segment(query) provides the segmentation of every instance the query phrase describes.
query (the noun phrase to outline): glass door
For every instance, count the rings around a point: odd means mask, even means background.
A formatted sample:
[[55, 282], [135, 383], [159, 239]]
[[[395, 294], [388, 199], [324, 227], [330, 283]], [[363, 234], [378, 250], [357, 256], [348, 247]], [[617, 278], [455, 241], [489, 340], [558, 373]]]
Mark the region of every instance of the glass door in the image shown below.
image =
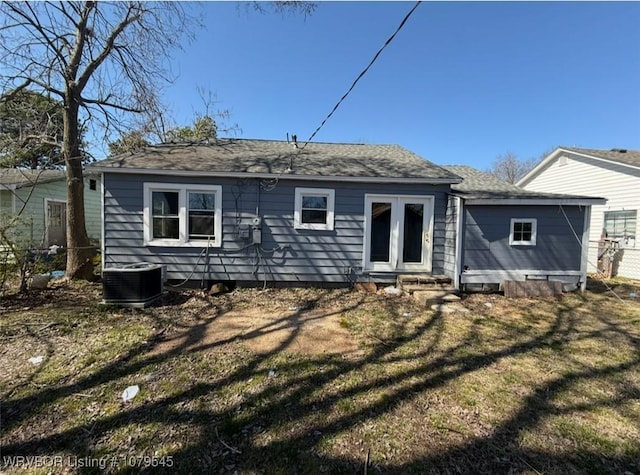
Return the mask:
[[365, 200], [366, 217], [365, 222], [364, 269], [375, 271], [399, 271], [412, 270], [426, 272], [431, 272], [431, 234], [433, 211], [433, 198], [422, 196], [411, 197], [407, 196], [373, 195], [366, 195]]

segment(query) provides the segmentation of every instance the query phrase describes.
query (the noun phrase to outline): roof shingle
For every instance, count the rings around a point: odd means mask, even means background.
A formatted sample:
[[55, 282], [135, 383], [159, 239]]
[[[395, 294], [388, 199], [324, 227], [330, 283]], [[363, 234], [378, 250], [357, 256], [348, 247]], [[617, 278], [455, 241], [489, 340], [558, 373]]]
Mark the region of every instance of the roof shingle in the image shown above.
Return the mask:
[[284, 141], [240, 139], [219, 139], [211, 143], [185, 144], [164, 144], [147, 147], [135, 153], [120, 155], [88, 166], [105, 171], [125, 170], [150, 170], [200, 172], [213, 175], [217, 173], [232, 174], [251, 174], [260, 176], [279, 175], [291, 169], [287, 174], [293, 177], [300, 176], [359, 178], [432, 179], [453, 183], [460, 180], [457, 176], [398, 145], [343, 144], [311, 142], [304, 147]]
[[4, 169], [0, 169], [0, 185], [7, 186], [14, 186], [18, 188], [25, 186], [29, 186], [38, 183], [44, 183], [59, 180], [65, 178], [65, 172], [61, 170], [41, 170], [23, 169], [8, 168]]
[[472, 167], [464, 165], [446, 165], [443, 167], [463, 178], [462, 182], [458, 184], [452, 185], [452, 191], [466, 199], [479, 199], [483, 200], [492, 199], [502, 200], [517, 199], [547, 199], [551, 200], [566, 199], [585, 199], [590, 200], [599, 198], [571, 195], [551, 193], [545, 193], [526, 190], [520, 187], [502, 180], [487, 172], [483, 172]]
[[640, 151], [632, 150], [620, 149], [602, 150], [567, 147], [562, 146], [558, 148], [568, 151], [596, 157], [632, 166], [640, 167]]

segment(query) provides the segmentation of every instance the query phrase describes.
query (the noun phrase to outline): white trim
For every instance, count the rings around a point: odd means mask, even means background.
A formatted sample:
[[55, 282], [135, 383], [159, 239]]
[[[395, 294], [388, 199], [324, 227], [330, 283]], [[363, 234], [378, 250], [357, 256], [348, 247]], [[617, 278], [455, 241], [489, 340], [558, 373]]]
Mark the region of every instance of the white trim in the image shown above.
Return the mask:
[[553, 198], [549, 199], [539, 198], [519, 198], [515, 199], [505, 198], [501, 199], [491, 198], [486, 199], [482, 198], [475, 199], [471, 198], [466, 200], [466, 205], [515, 205], [519, 206], [523, 205], [536, 206], [541, 206], [550, 205], [557, 206], [562, 205], [573, 206], [602, 205], [606, 204], [606, 198]]
[[482, 283], [489, 284], [500, 284], [506, 280], [524, 281], [533, 280], [528, 277], [546, 277], [547, 280], [575, 284], [582, 281], [582, 272], [575, 270], [557, 271], [533, 270], [529, 269], [517, 270], [506, 270], [484, 269], [482, 270], [473, 270], [464, 271], [461, 276], [461, 284], [478, 284]]
[[[536, 246], [537, 236], [537, 218], [511, 218], [510, 222], [509, 239], [509, 246]], [[531, 239], [526, 241], [516, 241], [514, 238], [514, 223], [528, 223], [532, 225], [531, 235]]]
[[[363, 242], [362, 267], [365, 272], [392, 272], [409, 271], [432, 272], [434, 206], [434, 195], [406, 195], [384, 194], [371, 194], [367, 193], [364, 197], [364, 228], [365, 234]], [[389, 261], [385, 263], [381, 262], [370, 262], [368, 256], [371, 245], [371, 236], [370, 206], [374, 200], [391, 203], [391, 220]], [[423, 234], [421, 238], [423, 246], [423, 261], [419, 263], [402, 263], [400, 254], [402, 247], [403, 239], [404, 205], [408, 203], [424, 203], [423, 226]]]
[[[334, 231], [335, 189], [321, 188], [306, 188], [296, 187], [295, 190], [294, 213], [294, 229], [311, 230], [325, 230]], [[317, 223], [302, 223], [302, 202], [304, 196], [327, 197], [326, 219], [325, 223], [321, 224]]]
[[[67, 200], [44, 198], [44, 226], [45, 236], [44, 234], [45, 241], [45, 245], [49, 246], [49, 224], [48, 207], [49, 203], [61, 203], [65, 205], [65, 214], [64, 216], [65, 220], [64, 224], [65, 232], [65, 242], [67, 237], [66, 235], [67, 233], [66, 229], [67, 225], [67, 218], [68, 204]], [[65, 244], [66, 247], [66, 241]]]
[[610, 164], [617, 165], [630, 168], [635, 170], [640, 169], [640, 166], [635, 166], [631, 164], [587, 154], [571, 150], [569, 150], [559, 147], [551, 153], [529, 172], [516, 183], [517, 186], [524, 187], [544, 169], [560, 156], [564, 154], [570, 154], [595, 160]]
[[464, 200], [457, 196], [453, 198], [457, 201], [456, 218], [455, 258], [454, 273], [454, 288], [460, 288], [460, 275], [462, 271], [462, 254], [463, 232], [463, 212]]
[[461, 275], [473, 275], [496, 274], [503, 274], [509, 276], [515, 276], [516, 274], [536, 276], [548, 275], [553, 276], [563, 275], [580, 276], [582, 271], [580, 270], [541, 270], [529, 269], [507, 270], [485, 269], [476, 269], [472, 270], [465, 270]]
[[[190, 247], [220, 247], [222, 243], [222, 187], [218, 185], [186, 184], [154, 182], [145, 182], [143, 186], [143, 237], [145, 246]], [[179, 239], [153, 239], [151, 221], [151, 195], [152, 191], [173, 191], [178, 192]], [[188, 201], [187, 192], [204, 192], [216, 194], [215, 202], [214, 233], [214, 239], [209, 240], [205, 239], [194, 240], [188, 238]]]
[[591, 219], [591, 206], [586, 206], [583, 218], [584, 219], [583, 232], [581, 246], [581, 264], [580, 268], [581, 278], [581, 291], [583, 292], [586, 290], [588, 262], [589, 246], [590, 223]]
[[92, 167], [95, 171], [106, 173], [138, 174], [142, 175], [194, 177], [228, 178], [247, 178], [289, 180], [312, 181], [316, 182], [321, 181], [367, 183], [424, 184], [454, 184], [461, 183], [462, 179], [444, 178], [419, 178], [411, 177], [407, 178], [399, 177], [362, 177], [340, 176], [307, 175], [260, 173], [214, 172], [203, 170], [142, 169], [130, 168]]
[[101, 270], [104, 271], [105, 267], [106, 254], [105, 235], [105, 196], [104, 173], [100, 173], [100, 178], [101, 184], [100, 188], [101, 216]]

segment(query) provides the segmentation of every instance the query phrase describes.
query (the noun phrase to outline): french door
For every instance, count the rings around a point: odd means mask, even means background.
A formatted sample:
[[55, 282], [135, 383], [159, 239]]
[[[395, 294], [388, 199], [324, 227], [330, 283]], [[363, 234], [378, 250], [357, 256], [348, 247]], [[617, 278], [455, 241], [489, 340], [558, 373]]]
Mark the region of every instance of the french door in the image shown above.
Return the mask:
[[433, 197], [423, 196], [376, 195], [366, 194], [365, 199], [365, 213], [364, 270], [385, 272], [404, 271], [411, 271], [430, 272], [431, 268], [433, 213]]

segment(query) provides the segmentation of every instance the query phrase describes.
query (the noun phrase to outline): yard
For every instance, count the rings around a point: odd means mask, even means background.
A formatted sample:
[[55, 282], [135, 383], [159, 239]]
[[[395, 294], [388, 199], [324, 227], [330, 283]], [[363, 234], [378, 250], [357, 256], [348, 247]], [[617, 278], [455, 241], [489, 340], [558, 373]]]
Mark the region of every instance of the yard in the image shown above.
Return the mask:
[[[148, 309], [124, 309], [99, 306], [100, 285], [68, 283], [0, 301], [0, 410], [0, 462], [7, 473], [125, 473], [132, 472], [273, 474], [287, 473], [640, 473], [640, 297], [640, 283], [611, 281], [617, 296], [593, 281], [589, 291], [550, 298], [509, 300], [499, 295], [468, 295], [457, 312], [436, 312], [419, 306], [412, 299], [342, 290], [298, 289], [242, 289], [212, 297], [198, 292], [171, 293]], [[124, 388], [138, 384], [140, 391], [129, 403], [121, 399]], [[40, 363], [28, 359], [43, 355]]]

